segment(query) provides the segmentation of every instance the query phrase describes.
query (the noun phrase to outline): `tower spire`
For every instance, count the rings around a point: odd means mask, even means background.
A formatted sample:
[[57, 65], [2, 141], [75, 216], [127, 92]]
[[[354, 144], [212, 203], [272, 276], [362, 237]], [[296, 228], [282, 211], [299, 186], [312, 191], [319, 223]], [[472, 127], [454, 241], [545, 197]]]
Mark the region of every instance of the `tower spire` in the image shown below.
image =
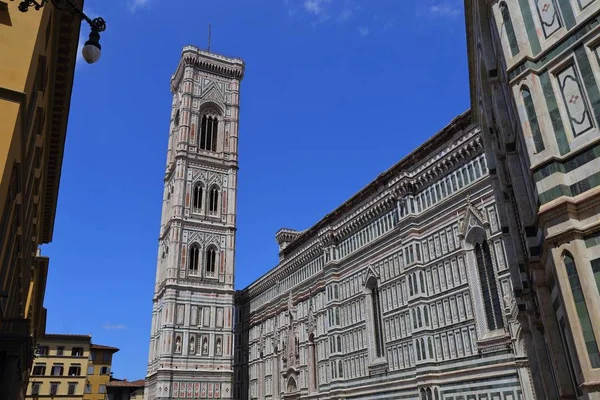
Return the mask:
[[211, 50], [211, 25], [209, 22], [208, 29], [208, 52], [212, 51]]

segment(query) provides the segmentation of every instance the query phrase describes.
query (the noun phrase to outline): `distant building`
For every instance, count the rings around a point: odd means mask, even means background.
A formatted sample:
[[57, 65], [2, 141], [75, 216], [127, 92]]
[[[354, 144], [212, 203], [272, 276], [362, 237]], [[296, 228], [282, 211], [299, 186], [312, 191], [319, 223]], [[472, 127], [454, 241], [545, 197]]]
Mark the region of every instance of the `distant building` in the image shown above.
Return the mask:
[[[37, 251], [40, 244], [49, 243], [52, 239], [57, 198], [60, 180], [64, 146], [81, 20], [68, 11], [62, 12], [49, 3], [38, 11], [32, 8], [26, 13], [18, 11], [19, 1], [0, 1], [0, 372], [0, 398], [12, 400], [24, 398], [33, 358], [33, 346], [45, 332], [46, 313], [43, 304], [49, 260]], [[73, 0], [81, 8], [83, 0]]]
[[143, 379], [132, 381], [114, 379], [107, 383], [107, 394], [105, 400], [144, 400], [144, 392], [145, 380]]
[[27, 397], [31, 399], [54, 397], [71, 400], [82, 400], [86, 381], [86, 372], [90, 355], [91, 336], [87, 335], [57, 334], [47, 334], [39, 341], [38, 354], [33, 364]]
[[113, 354], [119, 351], [119, 349], [114, 347], [99, 345], [95, 344], [91, 344], [90, 349], [90, 356], [87, 369], [87, 379], [83, 399], [86, 400], [105, 400], [107, 389], [107, 385], [110, 380]]
[[39, 342], [36, 356], [31, 373], [31, 378], [27, 392], [27, 398], [49, 398], [54, 396], [58, 398], [72, 400], [105, 400], [111, 372], [112, 355], [120, 349], [114, 347], [92, 344], [90, 335], [58, 334], [46, 334]]

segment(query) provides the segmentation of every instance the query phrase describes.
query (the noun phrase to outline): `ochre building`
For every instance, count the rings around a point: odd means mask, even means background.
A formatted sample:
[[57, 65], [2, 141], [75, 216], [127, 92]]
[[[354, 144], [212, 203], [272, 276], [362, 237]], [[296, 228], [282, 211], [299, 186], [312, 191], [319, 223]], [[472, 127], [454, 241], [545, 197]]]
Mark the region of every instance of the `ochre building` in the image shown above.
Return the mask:
[[48, 398], [53, 397], [70, 400], [82, 400], [86, 383], [86, 373], [88, 366], [88, 360], [90, 356], [90, 346], [91, 336], [87, 335], [57, 334], [46, 334], [39, 342], [36, 359], [33, 364], [27, 395], [27, 399]]
[[[46, 314], [43, 304], [49, 259], [39, 254], [39, 245], [50, 242], [52, 238], [69, 108], [80, 26], [80, 20], [67, 12], [61, 12], [49, 4], [37, 11], [32, 8], [24, 14], [17, 9], [19, 1], [3, 1], [0, 6], [0, 397], [12, 400], [24, 398], [33, 358], [34, 344], [44, 335]], [[80, 8], [83, 1], [75, 0]]]
[[87, 379], [83, 399], [86, 400], [105, 400], [107, 395], [107, 385], [111, 379], [111, 372], [113, 356], [120, 349], [113, 347], [95, 344], [90, 344], [90, 354], [87, 369]]

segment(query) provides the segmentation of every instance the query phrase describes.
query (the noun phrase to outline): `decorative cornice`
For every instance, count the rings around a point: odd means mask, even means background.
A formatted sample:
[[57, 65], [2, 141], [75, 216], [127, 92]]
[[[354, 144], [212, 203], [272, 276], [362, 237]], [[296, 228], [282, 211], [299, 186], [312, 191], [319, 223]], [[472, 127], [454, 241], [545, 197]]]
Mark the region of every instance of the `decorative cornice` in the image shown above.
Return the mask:
[[47, 135], [48, 153], [44, 191], [42, 242], [47, 243], [51, 241], [54, 225], [66, 134], [70, 105], [80, 27], [81, 23], [74, 15], [66, 11], [61, 11], [55, 8], [50, 21], [56, 42], [48, 47], [55, 52], [49, 55], [50, 69], [49, 76], [53, 76], [47, 89], [51, 95], [47, 96], [50, 103], [47, 108], [50, 118]]
[[245, 65], [243, 59], [230, 57], [202, 50], [195, 46], [188, 45], [183, 48], [180, 61], [176, 71], [171, 80], [171, 89], [174, 93], [183, 77], [185, 67], [191, 66], [204, 72], [230, 79], [242, 80], [244, 75]]

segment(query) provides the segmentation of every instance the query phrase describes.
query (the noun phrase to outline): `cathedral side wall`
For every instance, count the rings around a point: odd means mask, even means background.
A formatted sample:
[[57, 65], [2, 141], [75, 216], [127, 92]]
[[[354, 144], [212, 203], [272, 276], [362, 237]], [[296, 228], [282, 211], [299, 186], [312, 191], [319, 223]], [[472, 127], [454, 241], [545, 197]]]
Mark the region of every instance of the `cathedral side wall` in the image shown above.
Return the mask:
[[485, 394], [491, 398], [531, 398], [530, 373], [523, 356], [522, 341], [504, 245], [504, 234], [500, 226], [478, 128], [472, 126], [463, 130], [438, 134], [438, 147], [409, 168], [395, 170], [381, 183], [381, 189], [311, 237], [307, 238], [274, 269], [237, 295], [234, 366], [235, 372], [234, 399], [333, 398], [418, 398], [470, 399]]

